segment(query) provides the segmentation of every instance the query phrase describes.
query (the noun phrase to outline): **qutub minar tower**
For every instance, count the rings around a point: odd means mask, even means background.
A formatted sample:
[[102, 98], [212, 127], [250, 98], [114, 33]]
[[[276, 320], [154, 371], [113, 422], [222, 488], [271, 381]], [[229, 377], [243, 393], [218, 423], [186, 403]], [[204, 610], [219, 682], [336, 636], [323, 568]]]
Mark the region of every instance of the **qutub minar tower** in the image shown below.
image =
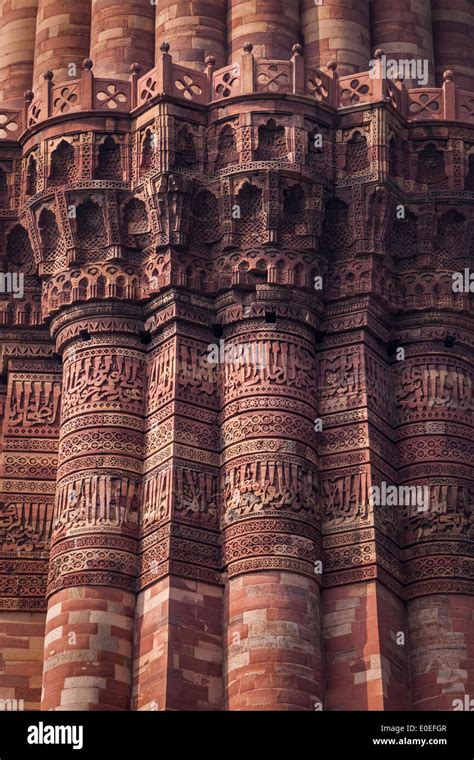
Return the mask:
[[[23, 700], [25, 709], [62, 710], [453, 710], [453, 701], [474, 694], [474, 493], [472, 479], [472, 283], [474, 243], [474, 5], [472, 0], [156, 0], [0, 0], [0, 424], [0, 700]], [[427, 81], [386, 75], [386, 62], [399, 60], [427, 62]], [[423, 494], [422, 502], [371, 498], [375, 488]], [[454, 273], [461, 273], [466, 286], [453, 288]]]

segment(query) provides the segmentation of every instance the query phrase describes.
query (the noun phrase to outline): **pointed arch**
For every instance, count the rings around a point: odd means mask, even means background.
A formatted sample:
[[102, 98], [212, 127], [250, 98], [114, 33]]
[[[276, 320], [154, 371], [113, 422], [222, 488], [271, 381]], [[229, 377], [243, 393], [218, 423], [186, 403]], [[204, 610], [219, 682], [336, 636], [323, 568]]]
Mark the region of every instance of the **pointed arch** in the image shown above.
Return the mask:
[[345, 167], [347, 171], [353, 173], [362, 171], [368, 167], [370, 163], [368, 151], [367, 139], [360, 131], [356, 130], [346, 144], [346, 163]]
[[35, 157], [31, 154], [27, 162], [26, 177], [26, 184], [25, 189], [26, 195], [30, 196], [36, 194], [37, 190], [37, 163]]
[[179, 129], [176, 136], [175, 153], [174, 163], [175, 167], [190, 168], [196, 163], [197, 156], [195, 140], [190, 128], [186, 125], [182, 125]]
[[77, 207], [76, 220], [77, 239], [79, 247], [85, 250], [94, 250], [101, 249], [107, 243], [107, 239], [102, 209], [100, 205], [89, 198]]
[[55, 216], [53, 212], [47, 208], [43, 208], [41, 211], [38, 222], [38, 227], [42, 245], [43, 260], [47, 261], [52, 260], [60, 247], [60, 235]]
[[238, 163], [239, 158], [236, 141], [235, 130], [230, 124], [226, 124], [220, 131], [218, 137], [218, 143], [217, 166], [219, 168]]
[[444, 152], [438, 150], [435, 144], [431, 143], [427, 143], [423, 149], [418, 153], [417, 162], [417, 173], [416, 182], [426, 184], [433, 188], [437, 188], [442, 189], [445, 185], [446, 180], [445, 167], [445, 161]]
[[62, 140], [53, 152], [51, 158], [50, 181], [56, 184], [66, 184], [74, 179], [76, 172], [74, 149], [72, 145], [67, 140]]
[[277, 124], [274, 119], [270, 118], [265, 124], [258, 127], [258, 146], [255, 154], [256, 160], [269, 160], [275, 158], [280, 158], [286, 156], [288, 152], [285, 130], [284, 126]]
[[121, 152], [120, 145], [114, 140], [112, 136], [107, 136], [103, 142], [99, 146], [97, 158], [97, 165], [94, 174], [95, 179], [108, 180], [123, 180], [123, 174], [121, 160]]
[[8, 208], [9, 202], [9, 191], [6, 171], [0, 165], [0, 208], [4, 209]]

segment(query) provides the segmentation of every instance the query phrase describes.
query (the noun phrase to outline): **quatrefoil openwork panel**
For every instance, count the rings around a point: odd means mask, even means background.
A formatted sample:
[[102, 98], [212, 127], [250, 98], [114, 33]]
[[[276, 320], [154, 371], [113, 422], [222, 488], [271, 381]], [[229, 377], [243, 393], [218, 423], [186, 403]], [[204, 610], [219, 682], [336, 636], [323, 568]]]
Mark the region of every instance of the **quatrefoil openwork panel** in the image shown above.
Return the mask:
[[258, 67], [257, 80], [257, 89], [261, 91], [268, 91], [274, 93], [288, 90], [290, 83], [290, 76], [289, 67], [276, 64], [263, 64]]
[[53, 96], [53, 115], [65, 114], [79, 104], [78, 84], [74, 84], [54, 89]]
[[29, 109], [28, 114], [28, 126], [32, 126], [39, 122], [41, 118], [42, 110], [39, 99], [38, 101], [32, 103]]
[[145, 103], [156, 95], [156, 91], [157, 81], [153, 76], [149, 76], [146, 80], [142, 86], [140, 93], [140, 102]]
[[218, 99], [228, 97], [235, 93], [237, 87], [240, 80], [239, 69], [236, 65], [233, 68], [229, 69], [223, 73], [219, 73], [218, 77], [215, 77], [214, 84], [214, 88], [215, 94]]
[[340, 100], [342, 106], [346, 107], [366, 102], [370, 99], [371, 89], [368, 80], [355, 78], [349, 81], [345, 80], [343, 90], [342, 88]]
[[96, 95], [96, 100], [102, 105], [111, 110], [116, 110], [127, 105], [128, 99], [125, 88], [126, 86], [122, 87], [115, 83], [109, 83], [103, 82], [98, 87]]
[[441, 108], [440, 101], [440, 92], [438, 89], [435, 93], [429, 93], [425, 92], [420, 94], [416, 94], [411, 91], [410, 96], [409, 112], [412, 116], [425, 115], [431, 115], [439, 113]]
[[314, 72], [309, 78], [306, 83], [307, 91], [314, 97], [317, 102], [321, 102], [326, 100], [328, 96], [328, 89], [327, 82], [323, 78], [319, 76]]
[[191, 76], [187, 75], [183, 75], [175, 81], [175, 86], [177, 90], [181, 93], [184, 98], [188, 100], [192, 100], [194, 96], [198, 96], [202, 94], [202, 90], [200, 86], [195, 82]]
[[19, 127], [18, 120], [18, 114], [0, 113], [0, 139], [13, 139], [18, 131]]

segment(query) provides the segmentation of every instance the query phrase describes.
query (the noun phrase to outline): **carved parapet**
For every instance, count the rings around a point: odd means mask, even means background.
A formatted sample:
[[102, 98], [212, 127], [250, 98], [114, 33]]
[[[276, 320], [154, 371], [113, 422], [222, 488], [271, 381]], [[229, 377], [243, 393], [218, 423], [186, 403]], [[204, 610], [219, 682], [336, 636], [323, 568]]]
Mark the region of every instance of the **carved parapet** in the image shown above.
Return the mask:
[[[167, 47], [163, 49], [157, 66], [140, 75], [140, 69], [136, 64], [132, 65], [129, 80], [94, 77], [91, 59], [85, 59], [81, 78], [58, 84], [54, 83], [49, 71], [45, 73], [41, 91], [28, 95], [25, 119], [17, 112], [4, 111], [5, 129], [13, 139], [23, 130], [34, 131], [44, 120], [70, 118], [84, 112], [116, 114], [141, 113], [161, 100], [169, 98], [197, 107], [232, 101], [243, 96], [296, 95], [327, 109], [344, 110], [362, 105], [387, 104], [406, 121], [433, 120], [452, 120], [470, 124], [474, 123], [473, 103], [474, 93], [457, 88], [452, 71], [445, 72], [443, 87], [407, 87], [403, 81], [391, 75], [382, 65], [383, 51], [378, 51], [371, 70], [338, 77], [333, 62], [329, 63], [326, 71], [305, 66], [301, 46], [295, 45], [290, 60], [271, 60], [255, 58], [250, 43], [243, 51], [240, 60], [216, 70], [211, 58], [204, 72], [173, 63]], [[9, 138], [0, 132], [0, 140]], [[13, 128], [12, 120], [18, 123], [18, 127]]]

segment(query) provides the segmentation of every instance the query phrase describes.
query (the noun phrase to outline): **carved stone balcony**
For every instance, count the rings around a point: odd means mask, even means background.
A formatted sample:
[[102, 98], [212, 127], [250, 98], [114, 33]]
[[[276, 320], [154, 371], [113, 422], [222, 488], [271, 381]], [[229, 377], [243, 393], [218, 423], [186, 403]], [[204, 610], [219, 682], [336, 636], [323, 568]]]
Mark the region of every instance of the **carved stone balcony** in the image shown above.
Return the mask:
[[271, 60], [254, 58], [251, 43], [245, 45], [240, 61], [216, 70], [214, 59], [209, 56], [206, 72], [201, 72], [173, 63], [168, 44], [164, 42], [159, 64], [141, 76], [138, 64], [132, 65], [129, 81], [110, 78], [95, 78], [93, 71], [93, 62], [86, 58], [80, 78], [61, 84], [54, 84], [51, 72], [45, 72], [41, 92], [25, 94], [25, 107], [24, 111], [0, 109], [0, 142], [15, 140], [23, 133], [48, 119], [69, 116], [76, 113], [93, 112], [112, 114], [135, 114], [164, 98], [202, 106], [235, 99], [245, 95], [271, 96], [290, 95], [301, 97], [333, 110], [346, 109], [377, 103], [387, 102], [408, 122], [449, 120], [474, 125], [474, 93], [457, 88], [451, 71], [445, 71], [444, 83], [441, 88], [426, 87], [408, 88], [403, 81], [384, 78], [381, 63], [382, 51], [377, 51], [373, 70], [339, 77], [334, 62], [329, 62], [325, 72], [305, 66], [301, 45], [294, 45], [290, 60]]

